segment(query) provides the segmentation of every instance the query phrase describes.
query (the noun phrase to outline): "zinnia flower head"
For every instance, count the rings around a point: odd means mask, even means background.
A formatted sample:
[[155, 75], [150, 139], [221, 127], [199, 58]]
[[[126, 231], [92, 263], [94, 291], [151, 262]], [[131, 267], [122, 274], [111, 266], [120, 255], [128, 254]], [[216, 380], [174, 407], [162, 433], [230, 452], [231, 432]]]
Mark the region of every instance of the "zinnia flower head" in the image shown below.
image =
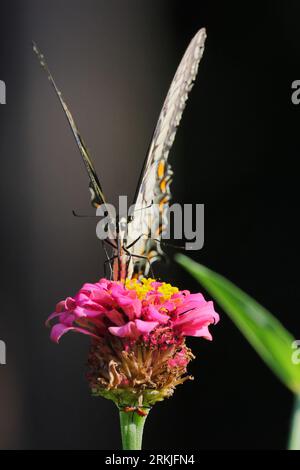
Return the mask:
[[58, 303], [55, 312], [48, 318], [48, 322], [55, 318], [57, 322], [52, 326], [51, 339], [57, 342], [67, 331], [75, 331], [92, 336], [92, 342], [88, 363], [89, 367], [88, 378], [93, 393], [112, 399], [120, 406], [131, 406], [137, 403], [147, 406], [172, 394], [176, 385], [191, 377], [186, 375], [187, 365], [193, 356], [185, 341], [185, 336], [194, 336], [212, 339], [208, 326], [219, 321], [219, 315], [214, 311], [213, 302], [205, 300], [201, 293], [192, 294], [188, 291], [182, 291], [164, 282], [143, 278], [142, 280], [132, 279], [124, 283], [102, 279], [95, 284], [85, 283], [77, 294]]

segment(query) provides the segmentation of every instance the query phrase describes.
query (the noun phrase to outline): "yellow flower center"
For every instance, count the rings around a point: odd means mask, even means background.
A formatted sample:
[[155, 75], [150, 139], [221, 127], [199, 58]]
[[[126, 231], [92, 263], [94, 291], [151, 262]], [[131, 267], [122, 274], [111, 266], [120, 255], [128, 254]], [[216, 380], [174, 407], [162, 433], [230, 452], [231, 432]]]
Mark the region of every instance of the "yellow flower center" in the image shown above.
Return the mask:
[[160, 286], [158, 287], [153, 286], [153, 283], [157, 280], [150, 278], [142, 278], [141, 280], [133, 279], [126, 279], [125, 284], [126, 289], [131, 290], [135, 290], [139, 299], [142, 300], [147, 296], [148, 292], [155, 290], [161, 294], [161, 301], [166, 301], [170, 299], [175, 293], [179, 292], [178, 288], [171, 285], [172, 284], [162, 282]]

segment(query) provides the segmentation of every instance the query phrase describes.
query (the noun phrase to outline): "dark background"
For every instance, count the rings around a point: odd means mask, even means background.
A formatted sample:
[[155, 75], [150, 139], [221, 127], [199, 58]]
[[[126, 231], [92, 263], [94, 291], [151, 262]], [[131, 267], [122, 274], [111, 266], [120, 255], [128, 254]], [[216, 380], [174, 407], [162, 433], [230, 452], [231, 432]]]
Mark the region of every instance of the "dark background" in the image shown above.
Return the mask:
[[[1, 285], [0, 339], [7, 343], [7, 365], [0, 367], [0, 448], [114, 449], [120, 447], [117, 410], [106, 399], [91, 399], [84, 376], [88, 339], [79, 335], [67, 335], [58, 346], [50, 342], [43, 322], [58, 300], [72, 294], [87, 280], [94, 282], [103, 274], [103, 253], [95, 234], [95, 220], [74, 219], [71, 210], [91, 214], [86, 174], [64, 117], [54, 95], [31, 50], [31, 38], [40, 45], [91, 150], [107, 196], [114, 203], [118, 194], [132, 195], [158, 113], [177, 65], [189, 41], [200, 27], [207, 26], [208, 38], [197, 81], [186, 110], [170, 158], [175, 174], [172, 189], [176, 203], [205, 203], [205, 246], [193, 258], [227, 276], [268, 308], [299, 338], [298, 215], [300, 108], [291, 103], [291, 82], [300, 78], [300, 56], [299, 1], [267, 1], [261, 2], [171, 1], [29, 0], [25, 2], [0, 0], [0, 77], [7, 85], [7, 104], [0, 107], [1, 203]], [[189, 343], [198, 357], [190, 367], [196, 381], [178, 388], [173, 398], [154, 407], [145, 430], [144, 445], [145, 449], [276, 449], [285, 447], [293, 397], [274, 377], [222, 311], [221, 322], [213, 331], [213, 343], [191, 338]], [[173, 262], [156, 269], [157, 274], [176, 285], [196, 291], [200, 288]]]

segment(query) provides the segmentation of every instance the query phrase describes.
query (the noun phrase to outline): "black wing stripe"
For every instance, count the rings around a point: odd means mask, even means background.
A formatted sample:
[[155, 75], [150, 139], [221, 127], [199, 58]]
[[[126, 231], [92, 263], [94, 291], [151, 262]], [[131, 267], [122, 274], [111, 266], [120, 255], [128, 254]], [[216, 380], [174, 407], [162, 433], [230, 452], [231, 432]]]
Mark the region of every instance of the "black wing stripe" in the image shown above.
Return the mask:
[[44, 55], [40, 51], [35, 43], [33, 41], [33, 49], [37, 56], [42, 67], [46, 71], [49, 80], [53, 87], [63, 109], [71, 129], [80, 152], [90, 180], [91, 198], [92, 205], [95, 207], [105, 203], [105, 199], [97, 174], [93, 163], [89, 154], [89, 152], [79, 132], [71, 113], [68, 108], [64, 100], [60, 91], [57, 86], [46, 62]]

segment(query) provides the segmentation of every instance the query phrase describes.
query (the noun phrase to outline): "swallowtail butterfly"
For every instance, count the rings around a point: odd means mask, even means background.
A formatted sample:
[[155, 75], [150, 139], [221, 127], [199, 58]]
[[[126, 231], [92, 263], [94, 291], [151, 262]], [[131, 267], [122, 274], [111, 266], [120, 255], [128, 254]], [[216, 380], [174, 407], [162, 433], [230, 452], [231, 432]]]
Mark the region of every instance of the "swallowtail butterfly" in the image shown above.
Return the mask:
[[[168, 159], [169, 152], [173, 143], [189, 93], [193, 86], [197, 74], [199, 63], [203, 54], [206, 35], [205, 29], [201, 28], [191, 41], [178, 67], [165, 100], [146, 156], [134, 199], [135, 209], [131, 216], [118, 218], [114, 223], [115, 230], [104, 240], [112, 249], [112, 256], [108, 257], [111, 270], [111, 276], [113, 280], [123, 280], [127, 278], [143, 276], [147, 274], [152, 263], [160, 258], [162, 254], [160, 243], [161, 238], [167, 227], [167, 214], [169, 201], [171, 196], [170, 187], [172, 172]], [[107, 203], [91, 157], [65, 101], [53, 78], [43, 55], [34, 42], [33, 49], [37, 55], [41, 65], [45, 70], [59, 100], [71, 128], [89, 177], [89, 186], [91, 193], [91, 202], [94, 208]], [[153, 210], [152, 207], [158, 207], [158, 212]]]

